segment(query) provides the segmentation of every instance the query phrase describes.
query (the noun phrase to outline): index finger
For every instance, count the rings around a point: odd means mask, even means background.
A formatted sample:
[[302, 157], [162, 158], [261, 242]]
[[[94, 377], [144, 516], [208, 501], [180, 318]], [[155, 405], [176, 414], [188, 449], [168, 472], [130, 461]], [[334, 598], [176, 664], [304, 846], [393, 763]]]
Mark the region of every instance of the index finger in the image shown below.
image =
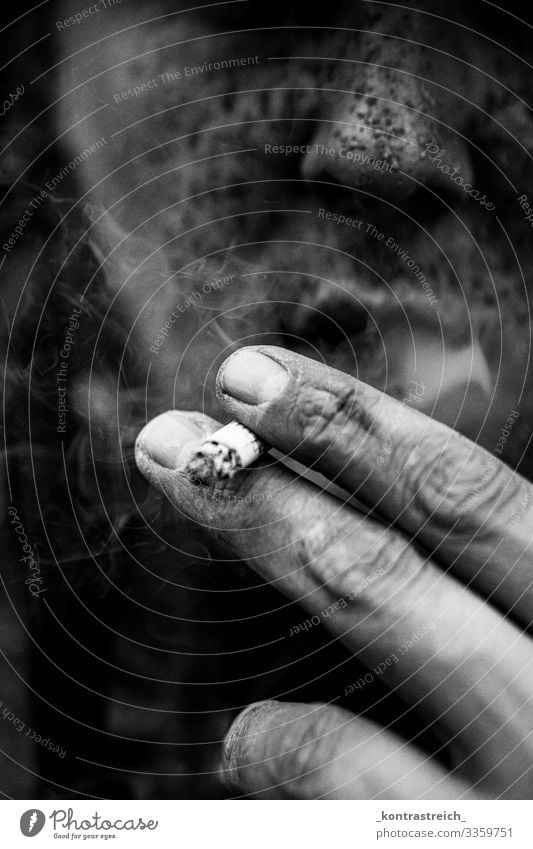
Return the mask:
[[276, 448], [313, 467], [423, 543], [435, 558], [529, 626], [533, 611], [531, 540], [533, 487], [493, 455], [455, 431], [362, 382], [329, 367], [282, 348], [259, 346], [238, 350], [222, 365], [217, 380], [219, 399], [226, 410]]

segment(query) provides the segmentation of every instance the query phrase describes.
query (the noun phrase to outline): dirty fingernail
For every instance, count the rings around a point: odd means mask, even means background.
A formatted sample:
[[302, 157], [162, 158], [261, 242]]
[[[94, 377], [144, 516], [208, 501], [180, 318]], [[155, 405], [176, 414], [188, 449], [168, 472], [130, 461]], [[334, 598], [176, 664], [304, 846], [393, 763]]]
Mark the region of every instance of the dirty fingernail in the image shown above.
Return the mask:
[[265, 700], [250, 705], [237, 716], [225, 738], [223, 750], [223, 777], [227, 786], [235, 793], [241, 792], [240, 779], [240, 770], [246, 766], [245, 751], [250, 748], [251, 738], [261, 727], [261, 719], [276, 710], [279, 703], [272, 700]]
[[148, 456], [151, 460], [167, 469], [174, 469], [178, 467], [181, 450], [185, 444], [197, 440], [202, 436], [202, 432], [191, 419], [177, 411], [170, 411], [160, 415], [148, 423], [139, 434], [136, 441], [136, 451]]
[[272, 401], [282, 393], [289, 379], [289, 374], [286, 369], [269, 357], [255, 351], [249, 351], [244, 349], [233, 353], [223, 366], [219, 375], [219, 381], [222, 391], [241, 402], [254, 405]]

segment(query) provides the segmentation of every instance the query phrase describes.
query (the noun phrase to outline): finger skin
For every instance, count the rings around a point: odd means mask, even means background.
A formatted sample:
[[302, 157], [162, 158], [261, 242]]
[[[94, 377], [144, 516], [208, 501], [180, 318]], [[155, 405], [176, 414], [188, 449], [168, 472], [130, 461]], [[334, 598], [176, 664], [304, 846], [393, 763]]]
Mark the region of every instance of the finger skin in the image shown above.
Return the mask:
[[533, 618], [533, 487], [497, 458], [453, 430], [360, 381], [286, 349], [267, 346], [255, 346], [244, 350], [262, 353], [284, 367], [290, 376], [284, 390], [272, 401], [254, 405], [243, 403], [223, 392], [224, 371], [235, 353], [222, 365], [217, 378], [217, 393], [223, 409], [279, 450], [309, 464], [408, 533], [415, 535], [436, 558], [483, 594], [529, 627]]
[[233, 555], [249, 564], [255, 571], [318, 619], [388, 685], [440, 727], [444, 737], [455, 742], [463, 754], [463, 773], [503, 793], [512, 785], [514, 793], [527, 797], [532, 788], [528, 773], [532, 756], [530, 739], [532, 691], [530, 669], [533, 661], [529, 639], [454, 578], [426, 560], [396, 529], [384, 527], [266, 458], [254, 468], [236, 475], [221, 493], [193, 484], [182, 471], [197, 443], [184, 444], [173, 471], [154, 463], [142, 433], [137, 443], [137, 462], [142, 473], [166, 494], [176, 509], [190, 517], [204, 532], [222, 542]]
[[363, 718], [355, 717], [346, 710], [333, 706], [266, 701], [251, 705], [236, 718], [225, 740], [223, 759], [225, 781], [236, 796], [265, 799], [467, 799], [478, 798], [465, 781], [449, 776], [441, 766], [390, 732]]

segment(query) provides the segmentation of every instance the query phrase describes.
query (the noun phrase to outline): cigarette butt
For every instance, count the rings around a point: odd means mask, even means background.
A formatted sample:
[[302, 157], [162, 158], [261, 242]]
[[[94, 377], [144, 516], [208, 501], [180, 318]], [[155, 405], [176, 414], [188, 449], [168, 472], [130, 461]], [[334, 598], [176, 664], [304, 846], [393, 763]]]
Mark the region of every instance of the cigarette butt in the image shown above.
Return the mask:
[[217, 431], [201, 444], [188, 464], [186, 470], [190, 477], [205, 484], [212, 484], [225, 480], [230, 480], [236, 472], [247, 467], [257, 460], [266, 449], [266, 444], [251, 431], [239, 423], [234, 421]]

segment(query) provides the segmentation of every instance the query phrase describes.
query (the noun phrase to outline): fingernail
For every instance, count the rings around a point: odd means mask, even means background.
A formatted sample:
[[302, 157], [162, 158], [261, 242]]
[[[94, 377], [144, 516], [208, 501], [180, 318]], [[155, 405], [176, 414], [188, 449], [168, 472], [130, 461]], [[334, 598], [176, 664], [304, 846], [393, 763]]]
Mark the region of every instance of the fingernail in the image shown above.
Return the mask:
[[254, 722], [260, 726], [261, 715], [267, 715], [275, 709], [278, 703], [271, 700], [265, 700], [250, 705], [237, 716], [225, 738], [223, 750], [223, 777], [228, 788], [237, 794], [241, 790], [239, 778], [240, 769], [244, 766], [242, 748], [247, 746], [250, 742], [250, 738], [254, 732]]
[[219, 383], [223, 392], [244, 403], [255, 405], [272, 401], [282, 393], [289, 379], [289, 372], [271, 358], [254, 351], [240, 350], [231, 355], [223, 366], [219, 376]]
[[178, 467], [181, 450], [186, 443], [197, 440], [202, 436], [202, 432], [190, 419], [176, 411], [170, 411], [160, 415], [148, 423], [139, 434], [136, 441], [136, 449], [148, 456], [153, 461], [167, 469], [174, 469]]

